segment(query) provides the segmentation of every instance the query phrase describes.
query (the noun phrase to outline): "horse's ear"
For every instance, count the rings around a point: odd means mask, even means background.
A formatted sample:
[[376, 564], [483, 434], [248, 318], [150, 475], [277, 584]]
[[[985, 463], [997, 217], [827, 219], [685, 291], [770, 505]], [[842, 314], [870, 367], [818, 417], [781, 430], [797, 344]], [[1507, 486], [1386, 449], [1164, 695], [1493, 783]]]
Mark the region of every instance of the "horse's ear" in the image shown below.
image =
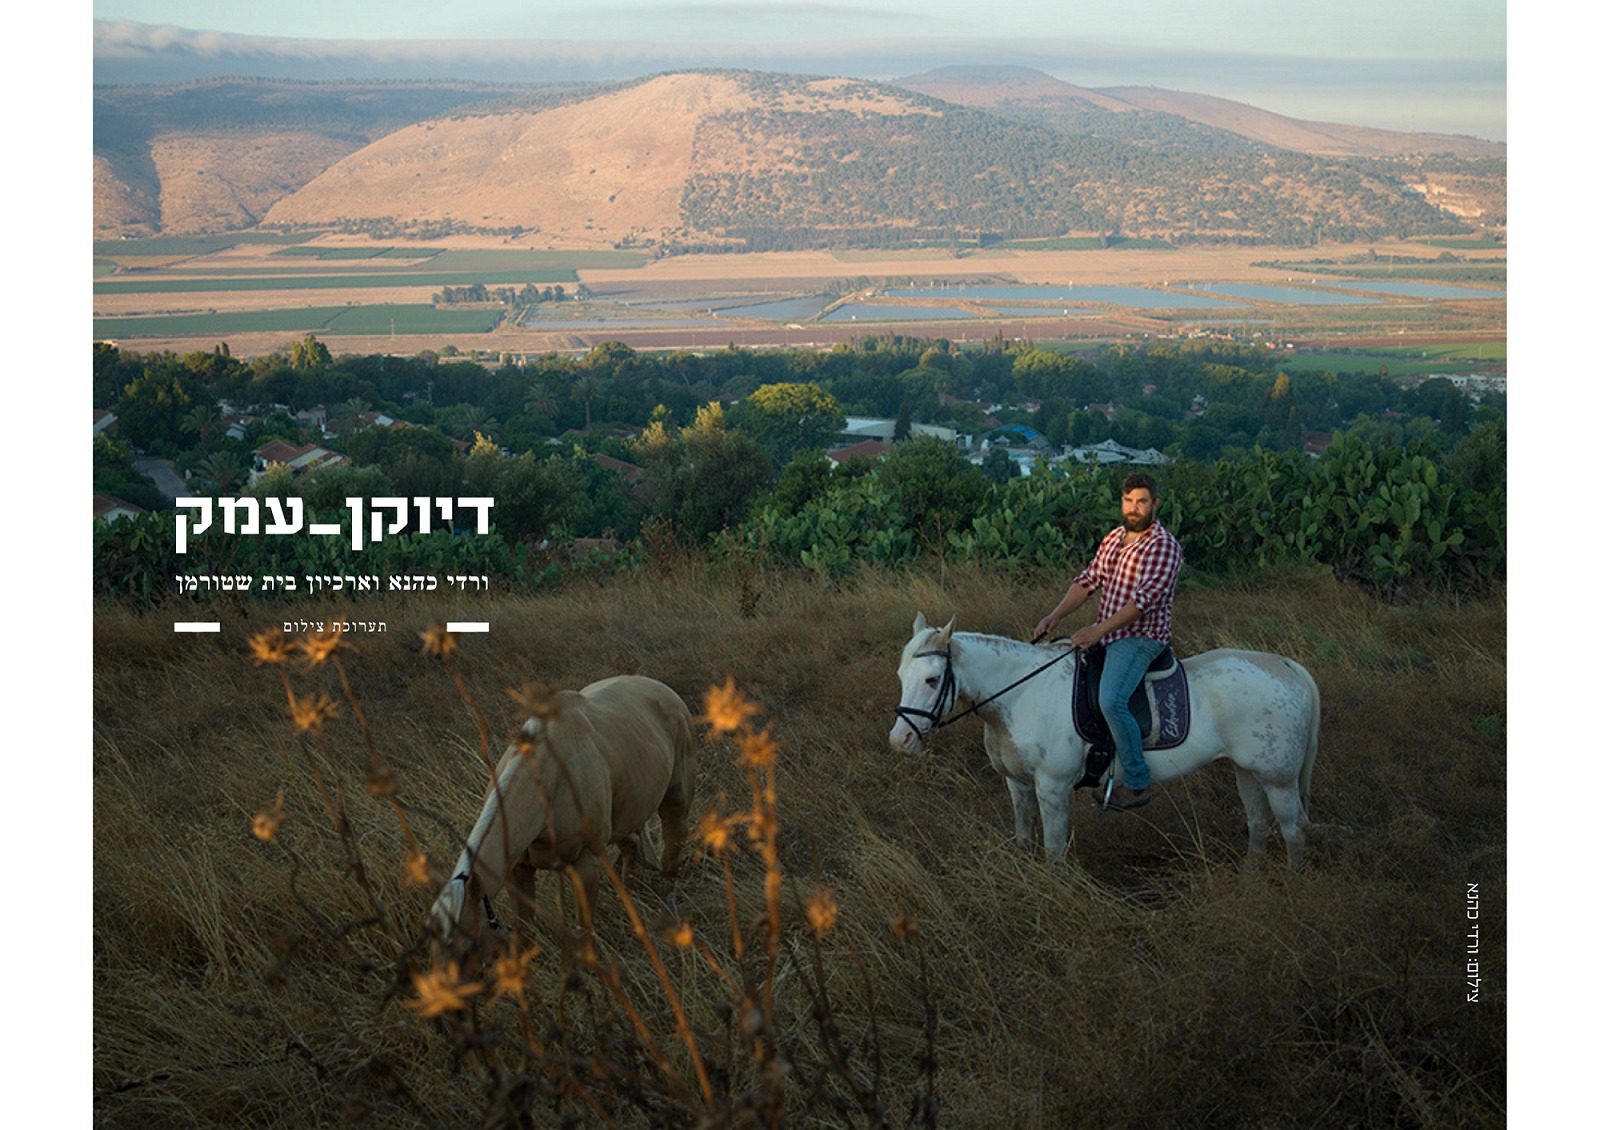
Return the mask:
[[920, 633], [928, 627], [927, 621], [924, 615], [919, 611], [915, 619], [913, 627], [913, 635]]
[[936, 638], [942, 644], [948, 644], [953, 632], [955, 618], [953, 615], [948, 623], [938, 631]]

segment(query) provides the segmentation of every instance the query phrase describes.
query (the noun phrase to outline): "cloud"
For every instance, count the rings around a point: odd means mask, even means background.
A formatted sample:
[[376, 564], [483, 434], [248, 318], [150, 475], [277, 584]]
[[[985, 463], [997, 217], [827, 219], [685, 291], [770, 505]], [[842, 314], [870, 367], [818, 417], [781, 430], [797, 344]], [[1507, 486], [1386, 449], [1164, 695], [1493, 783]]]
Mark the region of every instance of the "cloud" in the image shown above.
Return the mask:
[[[337, 40], [243, 35], [119, 21], [97, 21], [93, 29], [96, 83], [154, 83], [240, 75], [308, 80], [371, 79], [451, 79], [493, 82], [608, 81], [679, 69], [721, 67], [890, 79], [942, 66], [1002, 63], [1031, 67], [1080, 86], [1150, 85], [1224, 97], [1299, 118], [1505, 139], [1505, 65], [1430, 58], [1380, 61], [1231, 51], [1161, 50], [1102, 40], [891, 37], [763, 44], [498, 40]], [[683, 8], [714, 9], [719, 4], [690, 2]], [[819, 6], [782, 4], [769, 7], [811, 9]]]

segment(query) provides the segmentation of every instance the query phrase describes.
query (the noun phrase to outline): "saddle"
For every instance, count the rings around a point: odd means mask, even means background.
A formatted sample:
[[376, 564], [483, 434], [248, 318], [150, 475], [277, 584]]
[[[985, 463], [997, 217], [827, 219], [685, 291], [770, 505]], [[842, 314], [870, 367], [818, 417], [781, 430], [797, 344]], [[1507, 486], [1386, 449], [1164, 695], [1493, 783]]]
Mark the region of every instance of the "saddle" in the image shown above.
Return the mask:
[[[1147, 751], [1171, 748], [1187, 740], [1190, 722], [1190, 704], [1186, 672], [1170, 646], [1157, 655], [1129, 699], [1129, 707], [1142, 735], [1143, 749]], [[1096, 787], [1101, 783], [1114, 755], [1114, 741], [1099, 704], [1099, 690], [1106, 649], [1099, 645], [1082, 653], [1074, 674], [1072, 697], [1073, 722], [1080, 737], [1090, 745], [1084, 775], [1075, 787]]]

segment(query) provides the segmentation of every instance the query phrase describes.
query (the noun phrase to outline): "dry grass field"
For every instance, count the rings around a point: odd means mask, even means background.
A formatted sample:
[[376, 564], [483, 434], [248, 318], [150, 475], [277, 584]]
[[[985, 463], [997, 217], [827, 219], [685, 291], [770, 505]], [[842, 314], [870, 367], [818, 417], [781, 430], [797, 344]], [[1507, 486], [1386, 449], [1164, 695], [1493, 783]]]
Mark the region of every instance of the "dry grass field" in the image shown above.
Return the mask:
[[[966, 629], [1020, 636], [1058, 596], [1060, 581], [931, 569], [915, 575], [864, 574], [837, 585], [666, 556], [634, 575], [545, 595], [440, 598], [394, 594], [362, 606], [221, 606], [219, 636], [174, 635], [188, 607], [148, 615], [101, 607], [94, 619], [94, 1109], [96, 1126], [925, 1125], [1003, 1128], [1493, 1126], [1505, 1123], [1505, 598], [1390, 606], [1321, 575], [1262, 577], [1246, 588], [1185, 583], [1175, 625], [1179, 654], [1232, 645], [1290, 654], [1317, 676], [1325, 703], [1306, 869], [1245, 865], [1242, 809], [1226, 766], [1199, 771], [1136, 813], [1101, 813], [1080, 797], [1065, 860], [1025, 853], [1012, 842], [1009, 802], [972, 719], [952, 725], [924, 758], [888, 750], [899, 651], [918, 610]], [[560, 689], [625, 671], [665, 680], [700, 714], [706, 692], [732, 678], [776, 739], [777, 870], [749, 851], [690, 854], [670, 914], [659, 875], [635, 876], [632, 900], [660, 958], [655, 967], [614, 890], [601, 891], [591, 963], [548, 921], [520, 941], [525, 977], [494, 978], [437, 1021], [419, 1016], [415, 981], [428, 959], [413, 943], [484, 794], [485, 766], [522, 719], [504, 690], [537, 681]], [[247, 641], [276, 624], [328, 614], [386, 623], [323, 664], [253, 665]], [[706, 733], [694, 816], [754, 810], [750, 777], [732, 743]], [[419, 634], [437, 620], [489, 619], [491, 634], [460, 637], [450, 665], [423, 653]], [[1468, 884], [1477, 884], [1483, 981], [1478, 1002], [1467, 1001]], [[303, 735], [290, 723], [286, 685], [303, 705], [326, 693], [338, 713]], [[781, 930], [762, 934], [772, 874], [781, 874]], [[430, 858], [433, 882], [407, 873], [408, 835]], [[755, 1022], [737, 998], [770, 990], [773, 1006]], [[685, 1030], [706, 1064], [708, 1093], [695, 1083]], [[348, 836], [335, 834], [328, 805], [346, 812]], [[540, 903], [553, 916], [555, 880], [543, 880]]]

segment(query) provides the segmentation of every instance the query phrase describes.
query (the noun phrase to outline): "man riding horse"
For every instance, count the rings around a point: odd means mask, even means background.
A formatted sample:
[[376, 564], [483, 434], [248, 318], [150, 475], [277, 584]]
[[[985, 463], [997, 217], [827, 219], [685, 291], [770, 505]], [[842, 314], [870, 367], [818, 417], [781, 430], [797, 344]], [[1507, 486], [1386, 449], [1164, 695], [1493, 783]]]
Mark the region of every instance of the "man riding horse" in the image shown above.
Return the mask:
[[1171, 604], [1183, 555], [1176, 538], [1155, 518], [1159, 495], [1153, 477], [1136, 471], [1125, 478], [1121, 490], [1122, 525], [1106, 534], [1091, 563], [1074, 579], [1059, 604], [1036, 625], [1036, 638], [1050, 633], [1061, 619], [1080, 608], [1095, 591], [1100, 593], [1096, 621], [1071, 635], [1071, 646], [1084, 650], [1104, 643], [1104, 665], [1099, 688], [1099, 704], [1112, 735], [1124, 775], [1110, 795], [1108, 806], [1115, 809], [1136, 808], [1150, 801], [1150, 772], [1144, 758], [1141, 732], [1129, 709], [1129, 700], [1153, 661], [1171, 642]]

